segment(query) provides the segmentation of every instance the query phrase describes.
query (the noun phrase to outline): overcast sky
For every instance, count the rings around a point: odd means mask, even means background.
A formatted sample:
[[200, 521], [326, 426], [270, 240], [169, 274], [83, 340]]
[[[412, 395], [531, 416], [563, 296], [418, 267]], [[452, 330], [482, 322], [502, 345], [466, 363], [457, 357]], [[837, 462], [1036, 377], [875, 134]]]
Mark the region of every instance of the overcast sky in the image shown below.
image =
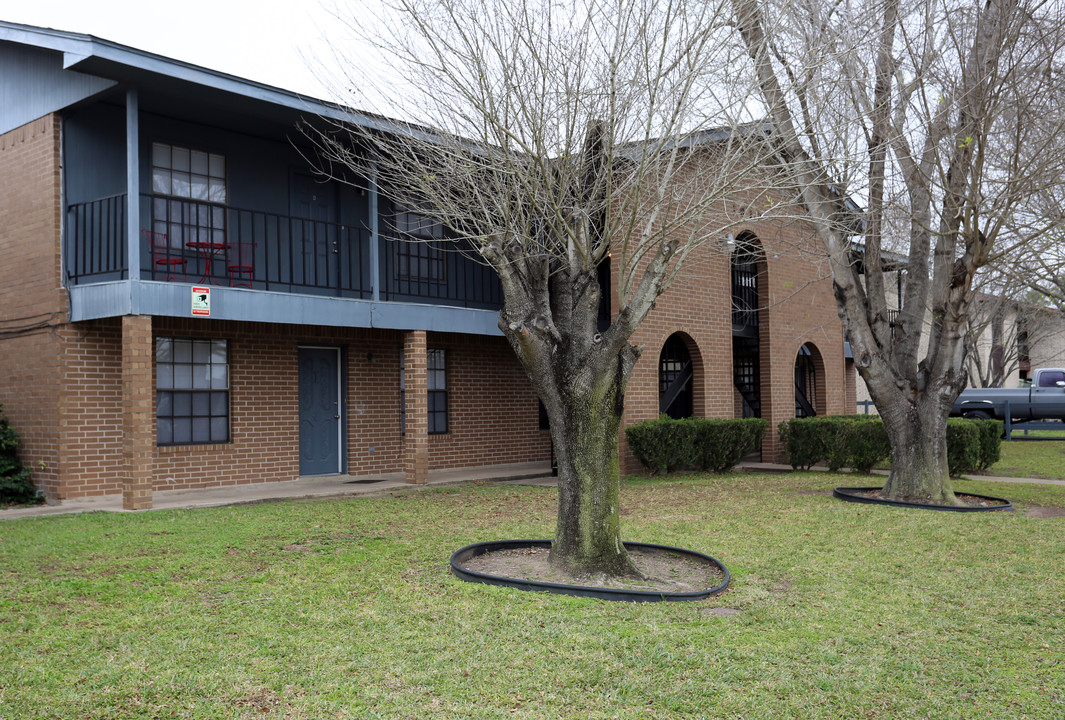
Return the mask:
[[[0, 5], [0, 20], [86, 34], [319, 98], [330, 98], [330, 92], [318, 78], [322, 75], [315, 57], [329, 57], [325, 37], [340, 38], [346, 33], [331, 12], [335, 0], [180, 0], [163, 3], [158, 0], [31, 0]], [[341, 5], [356, 13], [376, 0], [342, 0]]]

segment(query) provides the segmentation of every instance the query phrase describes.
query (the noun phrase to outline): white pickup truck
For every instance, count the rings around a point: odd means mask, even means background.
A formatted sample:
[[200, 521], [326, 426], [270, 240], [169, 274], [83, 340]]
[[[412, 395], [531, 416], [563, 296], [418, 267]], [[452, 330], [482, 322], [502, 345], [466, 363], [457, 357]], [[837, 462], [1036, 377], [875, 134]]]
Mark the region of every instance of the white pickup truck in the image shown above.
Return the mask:
[[1052, 419], [1065, 420], [1065, 369], [1057, 368], [1035, 370], [1032, 384], [1028, 387], [1015, 389], [997, 388], [973, 388], [964, 390], [959, 396], [952, 408], [951, 415], [973, 418], [985, 418], [1006, 419], [1007, 402], [1011, 420], [1041, 420]]

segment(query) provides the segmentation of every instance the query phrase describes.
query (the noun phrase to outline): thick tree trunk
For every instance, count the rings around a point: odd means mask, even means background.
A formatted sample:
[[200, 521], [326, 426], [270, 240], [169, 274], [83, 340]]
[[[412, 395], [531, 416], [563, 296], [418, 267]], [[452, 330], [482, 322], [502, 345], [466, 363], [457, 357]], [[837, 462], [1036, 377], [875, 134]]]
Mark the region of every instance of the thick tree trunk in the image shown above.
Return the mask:
[[618, 444], [624, 379], [616, 367], [593, 379], [590, 387], [568, 387], [569, 401], [560, 403], [561, 417], [551, 417], [552, 435], [558, 467], [559, 504], [556, 532], [551, 553], [552, 564], [579, 575], [603, 574], [610, 576], [638, 575], [622, 543], [620, 533], [620, 486]]
[[898, 411], [885, 413], [882, 417], [892, 448], [892, 469], [882, 492], [885, 497], [902, 501], [949, 505], [959, 504], [954, 494], [949, 476], [947, 459], [946, 430], [949, 409], [930, 402], [900, 402], [895, 404]]

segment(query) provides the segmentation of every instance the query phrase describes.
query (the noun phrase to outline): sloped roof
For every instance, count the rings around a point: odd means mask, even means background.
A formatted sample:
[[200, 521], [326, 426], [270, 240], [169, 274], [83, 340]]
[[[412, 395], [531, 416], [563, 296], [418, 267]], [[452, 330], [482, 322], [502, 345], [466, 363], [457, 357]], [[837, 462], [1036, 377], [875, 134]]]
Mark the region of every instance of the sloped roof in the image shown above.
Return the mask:
[[230, 102], [254, 101], [307, 114], [374, 127], [393, 127], [393, 122], [379, 115], [357, 111], [334, 103], [152, 53], [89, 35], [8, 22], [0, 20], [0, 42], [12, 43], [61, 54], [62, 69], [150, 89], [161, 86], [175, 88], [180, 85], [217, 96], [226, 95]]

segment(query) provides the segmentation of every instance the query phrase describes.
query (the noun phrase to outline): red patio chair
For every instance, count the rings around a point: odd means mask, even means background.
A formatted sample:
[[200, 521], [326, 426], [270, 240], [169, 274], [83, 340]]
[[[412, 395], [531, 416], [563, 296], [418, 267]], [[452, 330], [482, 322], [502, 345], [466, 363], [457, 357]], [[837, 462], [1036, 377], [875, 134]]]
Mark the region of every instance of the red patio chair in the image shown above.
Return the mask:
[[[178, 280], [187, 283], [187, 258], [174, 254], [174, 250], [168, 243], [167, 234], [144, 229], [141, 234], [149, 240], [153, 262], [153, 280], [159, 272], [165, 271], [165, 281]], [[180, 274], [176, 271], [180, 268]]]
[[230, 287], [243, 287], [253, 289], [254, 265], [254, 250], [257, 244], [252, 242], [230, 243], [230, 252], [227, 259], [227, 272], [230, 282]]

